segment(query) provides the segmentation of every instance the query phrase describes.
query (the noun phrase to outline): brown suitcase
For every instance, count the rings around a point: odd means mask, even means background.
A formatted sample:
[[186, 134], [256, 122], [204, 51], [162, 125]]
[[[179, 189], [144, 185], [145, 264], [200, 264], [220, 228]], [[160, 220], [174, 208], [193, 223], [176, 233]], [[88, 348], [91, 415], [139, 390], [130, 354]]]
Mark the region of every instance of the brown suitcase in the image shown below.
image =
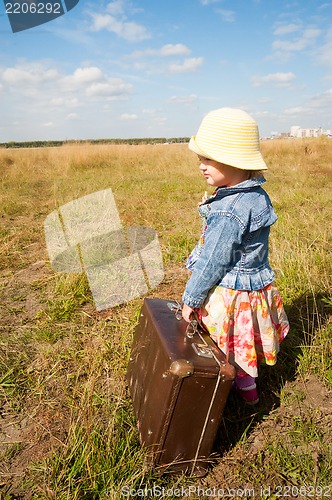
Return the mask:
[[128, 384], [133, 403], [141, 443], [151, 451], [150, 458], [152, 465], [164, 472], [184, 472], [193, 476], [203, 476], [207, 471], [209, 459], [222, 417], [224, 407], [235, 376], [235, 368], [227, 362], [224, 355], [196, 321], [189, 325], [181, 316], [179, 303], [160, 299], [144, 299], [139, 322], [136, 329], [127, 374]]

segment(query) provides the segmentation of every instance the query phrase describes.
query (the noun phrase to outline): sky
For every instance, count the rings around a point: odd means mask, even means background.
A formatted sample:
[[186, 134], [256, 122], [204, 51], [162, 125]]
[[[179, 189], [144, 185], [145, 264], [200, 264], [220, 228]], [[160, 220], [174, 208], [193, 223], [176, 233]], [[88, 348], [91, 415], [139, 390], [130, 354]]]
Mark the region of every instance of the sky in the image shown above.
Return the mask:
[[13, 33], [2, 1], [0, 7], [0, 142], [18, 141], [150, 137], [188, 137], [195, 134], [204, 115], [211, 110], [223, 107], [242, 108], [257, 120], [262, 138], [274, 133], [289, 132], [291, 127], [332, 129], [332, 2], [316, 0], [132, 0], [94, 1], [80, 0], [76, 7], [54, 20], [27, 30]]

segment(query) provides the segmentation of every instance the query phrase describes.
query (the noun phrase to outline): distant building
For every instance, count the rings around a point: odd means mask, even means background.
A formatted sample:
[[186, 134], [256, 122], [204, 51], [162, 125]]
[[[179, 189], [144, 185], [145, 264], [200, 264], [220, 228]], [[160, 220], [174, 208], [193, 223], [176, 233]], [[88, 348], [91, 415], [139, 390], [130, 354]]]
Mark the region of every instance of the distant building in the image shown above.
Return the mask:
[[331, 130], [324, 130], [320, 127], [321, 128], [302, 128], [299, 126], [292, 126], [290, 130], [290, 137], [301, 138], [315, 137], [319, 137], [323, 135], [326, 136], [331, 136]]

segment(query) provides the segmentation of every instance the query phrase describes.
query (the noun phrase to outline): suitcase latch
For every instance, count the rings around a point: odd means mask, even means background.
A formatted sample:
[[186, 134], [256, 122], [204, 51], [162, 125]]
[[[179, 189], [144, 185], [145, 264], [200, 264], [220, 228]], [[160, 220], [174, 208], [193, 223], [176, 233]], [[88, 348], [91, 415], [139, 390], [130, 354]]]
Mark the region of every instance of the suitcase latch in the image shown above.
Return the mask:
[[209, 346], [205, 344], [199, 343], [192, 343], [192, 346], [198, 356], [204, 357], [207, 358], [211, 358], [215, 357], [213, 355], [212, 348]]

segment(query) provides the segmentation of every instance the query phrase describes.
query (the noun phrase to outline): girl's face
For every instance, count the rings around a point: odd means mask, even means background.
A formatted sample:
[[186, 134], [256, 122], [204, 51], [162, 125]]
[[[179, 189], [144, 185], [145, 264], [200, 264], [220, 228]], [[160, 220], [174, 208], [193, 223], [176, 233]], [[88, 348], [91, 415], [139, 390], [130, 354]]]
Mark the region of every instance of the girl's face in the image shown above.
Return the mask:
[[199, 168], [203, 176], [205, 177], [208, 184], [215, 187], [224, 186], [228, 187], [233, 186], [248, 179], [248, 172], [225, 164], [220, 163], [210, 159], [197, 155], [200, 163]]

